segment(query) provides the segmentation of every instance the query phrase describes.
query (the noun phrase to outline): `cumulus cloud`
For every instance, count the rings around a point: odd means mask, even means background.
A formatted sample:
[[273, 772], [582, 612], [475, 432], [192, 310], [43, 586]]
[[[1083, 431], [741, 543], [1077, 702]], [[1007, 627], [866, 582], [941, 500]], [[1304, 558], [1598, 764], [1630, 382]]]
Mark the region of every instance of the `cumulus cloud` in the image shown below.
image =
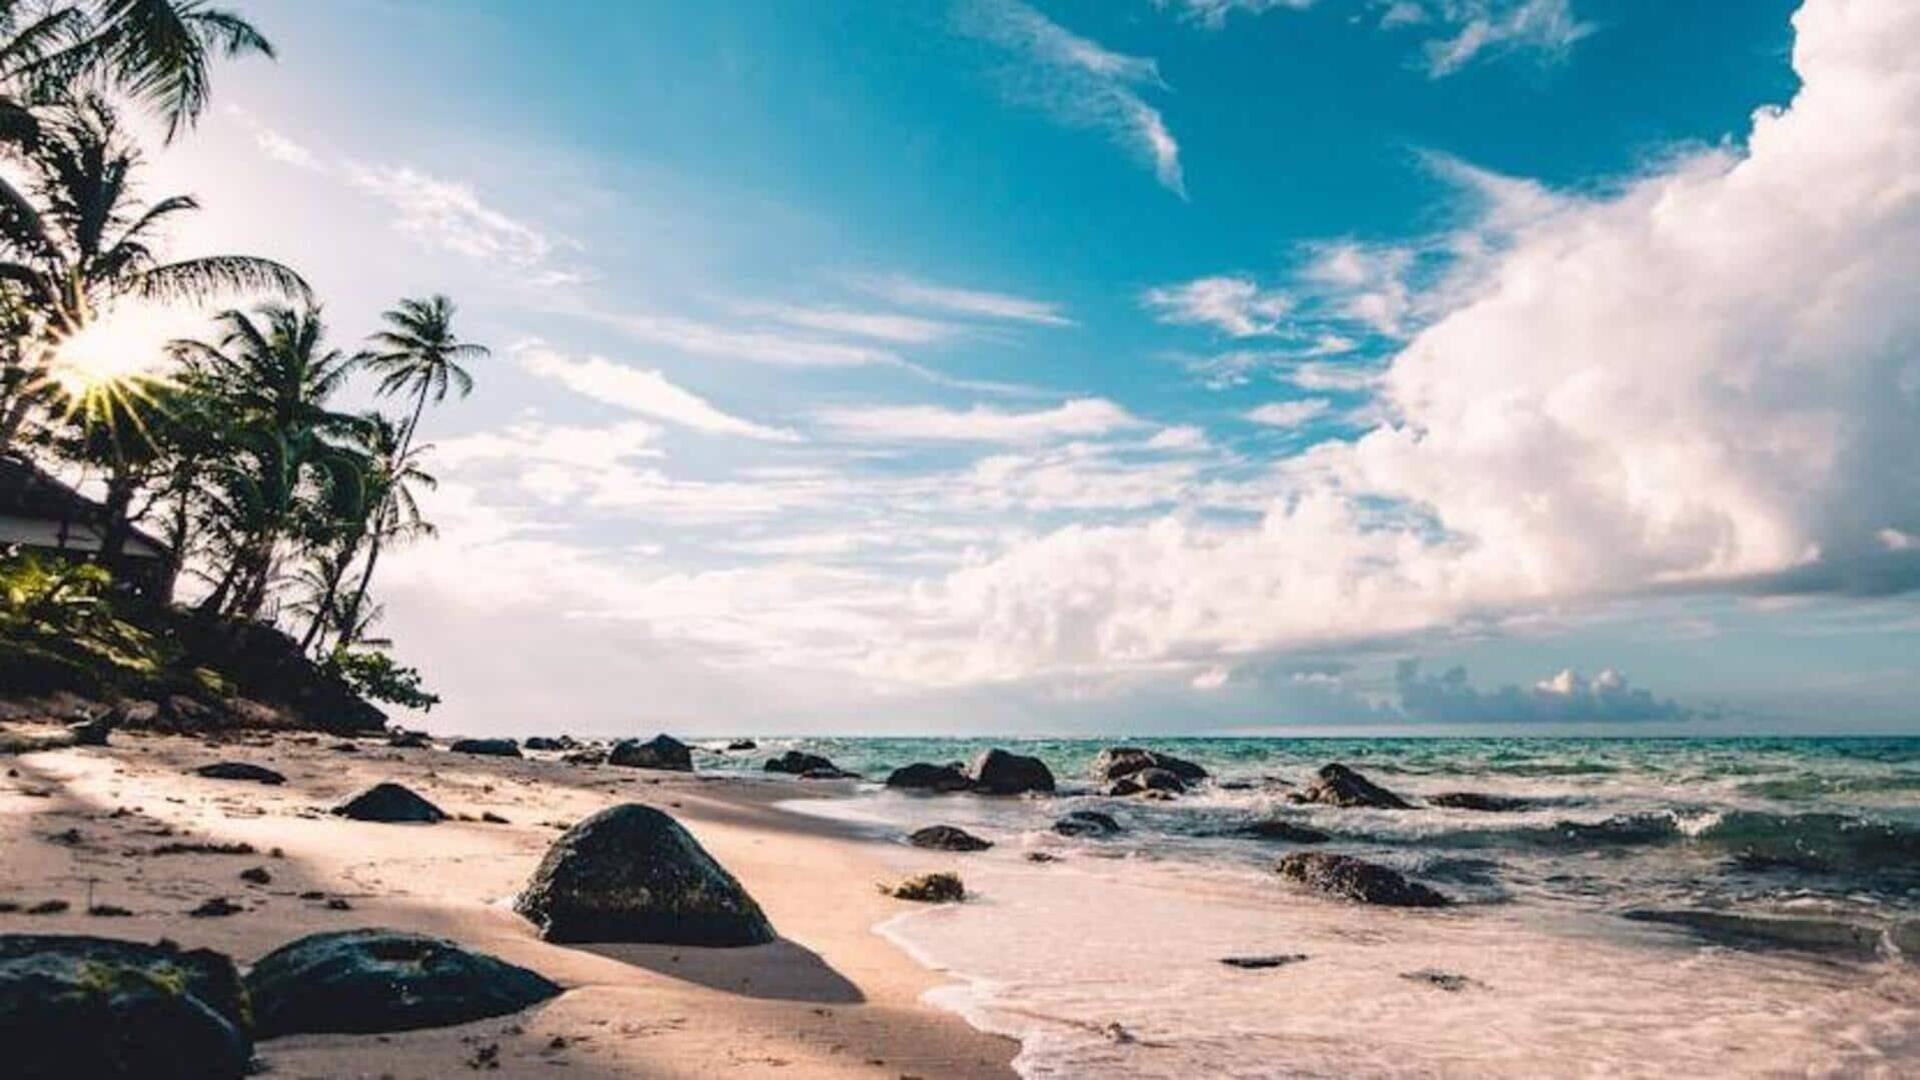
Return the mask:
[[704, 399], [670, 382], [658, 371], [640, 369], [597, 356], [572, 358], [534, 339], [515, 344], [510, 351], [521, 368], [531, 374], [556, 381], [577, 393], [662, 421], [708, 433], [775, 441], [797, 441], [798, 436], [790, 431], [772, 428], [725, 413]]
[[1609, 667], [1590, 679], [1569, 668], [1526, 687], [1509, 684], [1488, 692], [1473, 687], [1464, 668], [1456, 666], [1439, 675], [1421, 675], [1419, 662], [1407, 659], [1396, 666], [1395, 687], [1400, 708], [1411, 720], [1447, 723], [1518, 723], [1543, 722], [1607, 723], [1686, 719], [1690, 714], [1673, 701], [1656, 698], [1650, 691], [1630, 686], [1624, 675]]
[[1233, 337], [1248, 337], [1274, 333], [1292, 305], [1282, 292], [1264, 289], [1252, 279], [1238, 276], [1211, 276], [1175, 285], [1152, 288], [1143, 294], [1143, 302], [1166, 323], [1209, 326]]
[[849, 437], [873, 440], [1020, 443], [1102, 435], [1120, 430], [1140, 427], [1145, 423], [1112, 401], [1096, 398], [1079, 398], [1053, 408], [1021, 412], [980, 406], [959, 410], [930, 406], [887, 406], [828, 410], [819, 415], [822, 423]]
[[1003, 80], [1009, 98], [1044, 111], [1068, 126], [1100, 130], [1151, 167], [1162, 186], [1185, 198], [1180, 149], [1161, 113], [1142, 98], [1141, 89], [1167, 90], [1154, 60], [1119, 54], [1068, 30], [1017, 0], [971, 0], [959, 9], [958, 25], [962, 31], [1019, 54], [1023, 62]]
[[[1757, 111], [1744, 146], [1689, 152], [1607, 194], [1552, 200], [1514, 222], [1499, 249], [1475, 254], [1471, 281], [1449, 283], [1449, 309], [1416, 332], [1379, 377], [1379, 426], [1353, 441], [1322, 444], [1277, 466], [1288, 487], [1251, 529], [1168, 518], [1109, 528], [1072, 527], [1019, 545], [923, 590], [927, 618], [951, 618], [962, 645], [945, 661], [950, 671], [1005, 676], [1093, 664], [1125, 665], [1387, 636], [1547, 602], [1676, 590], [1894, 589], [1920, 585], [1920, 558], [1884, 538], [1920, 534], [1920, 238], [1920, 90], [1907, 45], [1920, 37], [1920, 8], [1903, 0], [1809, 0], [1795, 18], [1794, 66], [1803, 83], [1790, 105]], [[924, 670], [938, 661], [924, 649], [902, 660]]]

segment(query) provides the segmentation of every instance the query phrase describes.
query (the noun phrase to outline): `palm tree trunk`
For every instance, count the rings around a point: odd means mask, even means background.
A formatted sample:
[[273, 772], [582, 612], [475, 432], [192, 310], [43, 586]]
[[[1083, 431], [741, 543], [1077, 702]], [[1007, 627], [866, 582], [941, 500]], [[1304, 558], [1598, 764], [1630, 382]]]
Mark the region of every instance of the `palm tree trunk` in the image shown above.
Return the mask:
[[[371, 536], [368, 556], [351, 602], [346, 609], [346, 617], [343, 621], [342, 638], [337, 644], [343, 646], [352, 644], [346, 637], [358, 623], [359, 616], [369, 590], [373, 574], [382, 546], [381, 541], [389, 527], [388, 519], [392, 513], [394, 492], [389, 490], [387, 499], [375, 513], [375, 526]], [[427, 402], [429, 387], [423, 382], [408, 422], [402, 433], [399, 446], [390, 463], [390, 470], [397, 472], [401, 463], [405, 461]]]
[[15, 399], [0, 418], [0, 453], [5, 453], [10, 450], [31, 408], [31, 396], [23, 391], [17, 394]]

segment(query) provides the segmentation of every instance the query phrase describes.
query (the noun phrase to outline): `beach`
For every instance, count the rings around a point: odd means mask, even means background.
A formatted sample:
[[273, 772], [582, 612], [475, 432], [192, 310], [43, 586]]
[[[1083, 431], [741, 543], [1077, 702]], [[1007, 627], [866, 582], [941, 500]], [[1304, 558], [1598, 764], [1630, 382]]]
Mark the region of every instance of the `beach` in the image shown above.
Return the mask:
[[[244, 964], [306, 933], [386, 926], [442, 936], [542, 973], [568, 992], [521, 1015], [463, 1025], [375, 1036], [297, 1035], [260, 1043], [256, 1052], [277, 1077], [412, 1077], [461, 1076], [484, 1050], [500, 1076], [689, 1078], [714, 1075], [1004, 1077], [1018, 1047], [920, 999], [942, 981], [871, 930], [903, 904], [880, 895], [874, 884], [889, 873], [871, 849], [828, 822], [775, 810], [772, 801], [802, 794], [786, 783], [474, 756], [301, 735], [249, 738], [225, 744], [184, 737], [116, 735], [111, 746], [8, 757], [0, 798], [0, 897], [24, 904], [65, 899], [68, 913], [0, 915], [0, 931], [99, 935], [216, 949]], [[504, 902], [523, 886], [562, 825], [619, 802], [641, 802], [672, 813], [748, 888], [782, 936], [773, 944], [732, 950], [640, 945], [548, 946]], [[504, 817], [507, 824], [454, 820], [430, 826], [354, 822], [327, 814], [328, 808], [375, 782], [400, 781], [455, 815]], [[201, 778], [190, 769], [224, 759], [259, 763], [287, 776], [280, 787]], [[156, 847], [181, 842], [252, 845], [257, 854], [151, 854]], [[186, 914], [213, 896], [226, 896], [243, 910], [221, 918]], [[267, 869], [272, 883], [252, 886], [238, 876], [254, 866]], [[91, 903], [126, 908], [129, 917], [89, 916]]]
[[[568, 762], [554, 749], [497, 757], [315, 734], [247, 733], [200, 738], [117, 731], [107, 747], [75, 747], [8, 758], [0, 897], [21, 907], [65, 899], [68, 912], [0, 915], [5, 931], [81, 933], [213, 948], [246, 965], [296, 937], [321, 931], [383, 926], [441, 936], [546, 976], [565, 993], [515, 1016], [388, 1035], [297, 1035], [258, 1041], [255, 1052], [275, 1076], [457, 1076], [470, 1066], [509, 1075], [620, 1077], [740, 1076], [1768, 1076], [1901, 1077], [1920, 1067], [1920, 919], [1916, 919], [1913, 741], [1162, 740], [1214, 770], [1176, 796], [1119, 796], [1086, 778], [1098, 740], [1013, 742], [1060, 775], [1056, 790], [1019, 797], [915, 792], [881, 785], [893, 765], [961, 758], [969, 740], [763, 740], [755, 749], [695, 746], [693, 773]], [[509, 906], [555, 838], [583, 817], [616, 803], [644, 803], [677, 818], [764, 908], [780, 940], [744, 948], [549, 944]], [[1352, 853], [1437, 893], [1443, 907], [1387, 907], [1321, 894], [1273, 872], [1291, 851]], [[433, 826], [343, 820], [328, 809], [382, 780], [404, 784], [453, 816]], [[1302, 796], [1314, 764], [1335, 755], [1359, 762], [1407, 806], [1330, 805]], [[875, 885], [937, 869], [961, 874], [964, 904], [914, 904], [882, 895]], [[864, 779], [805, 779], [762, 769], [783, 752], [826, 754]], [[931, 824], [953, 825], [991, 846], [981, 851], [921, 850], [906, 836]], [[210, 779], [192, 771], [214, 761], [247, 761], [285, 774], [283, 786]], [[244, 853], [163, 852], [180, 845], [249, 845]], [[219, 918], [188, 914], [215, 896], [238, 906]], [[1446, 805], [1463, 783], [1481, 795], [1482, 809]], [[1285, 841], [1245, 833], [1257, 821], [1286, 823]], [[93, 904], [127, 909], [119, 918], [82, 913]], [[1105, 816], [1112, 830], [1061, 828]]]

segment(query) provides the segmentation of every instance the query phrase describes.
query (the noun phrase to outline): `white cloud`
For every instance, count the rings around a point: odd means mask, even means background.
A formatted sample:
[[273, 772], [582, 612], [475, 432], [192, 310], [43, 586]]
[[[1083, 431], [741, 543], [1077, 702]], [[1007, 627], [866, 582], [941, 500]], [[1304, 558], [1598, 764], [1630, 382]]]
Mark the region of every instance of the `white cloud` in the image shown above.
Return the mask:
[[903, 344], [926, 344], [953, 336], [958, 329], [952, 324], [898, 313], [854, 311], [842, 309], [773, 305], [769, 306], [748, 306], [745, 310], [750, 313], [766, 315], [780, 322], [807, 329]]
[[1246, 420], [1266, 426], [1281, 428], [1296, 428], [1327, 413], [1332, 404], [1327, 398], [1305, 398], [1264, 404], [1246, 412]]
[[899, 304], [938, 309], [958, 315], [1052, 326], [1073, 326], [1058, 304], [1001, 293], [941, 285], [898, 276], [859, 279], [857, 284], [866, 291]]
[[[1377, 24], [1383, 30], [1411, 31], [1423, 34], [1423, 66], [1436, 78], [1450, 75], [1478, 59], [1511, 53], [1526, 53], [1548, 60], [1563, 56], [1572, 46], [1595, 31], [1595, 26], [1576, 17], [1572, 0], [1354, 0], [1353, 6], [1378, 11]], [[1214, 31], [1224, 28], [1234, 13], [1256, 16], [1279, 10], [1299, 11], [1313, 7], [1322, 0], [1154, 0], [1156, 6], [1176, 9], [1185, 18]]]
[[1208, 449], [1211, 445], [1206, 433], [1201, 427], [1190, 425], [1177, 425], [1163, 428], [1148, 440], [1145, 445], [1148, 449], [1175, 452], [1198, 451]]
[[668, 381], [660, 372], [631, 367], [597, 356], [574, 359], [534, 339], [516, 343], [510, 350], [522, 370], [557, 382], [583, 395], [659, 420], [705, 432], [774, 441], [798, 441], [794, 433], [749, 421], [721, 411], [702, 398]]
[[550, 237], [483, 202], [473, 188], [463, 183], [441, 179], [411, 167], [349, 163], [344, 168], [349, 182], [389, 203], [397, 213], [395, 228], [425, 245], [481, 261], [500, 261], [519, 267], [536, 267], [546, 262], [556, 247]]
[[1010, 98], [1050, 113], [1059, 123], [1103, 131], [1150, 166], [1163, 187], [1186, 197], [1178, 144], [1160, 112], [1141, 98], [1138, 88], [1167, 89], [1154, 60], [1116, 53], [1069, 31], [1017, 0], [971, 0], [960, 9], [959, 25], [964, 32], [1021, 54], [1027, 63], [1004, 81]]
[[1158, 314], [1161, 322], [1209, 326], [1235, 337], [1247, 337], [1275, 333], [1291, 306], [1289, 299], [1281, 292], [1263, 289], [1250, 278], [1231, 276], [1202, 277], [1182, 284], [1149, 289], [1143, 296], [1144, 303]]
[[1920, 39], [1920, 8], [1903, 0], [1809, 0], [1797, 16], [1794, 64], [1804, 84], [1789, 107], [1758, 111], [1745, 149], [1688, 153], [1606, 196], [1590, 196], [1516, 223], [1500, 248], [1480, 253], [1470, 287], [1449, 286], [1449, 309], [1416, 333], [1380, 378], [1381, 425], [1353, 443], [1325, 443], [1278, 465], [1285, 491], [1255, 528], [1199, 524], [1177, 516], [1109, 528], [1068, 527], [956, 572], [920, 593], [927, 620], [951, 620], [949, 650], [901, 650], [902, 667], [959, 678], [988, 678], [1230, 655], [1395, 635], [1523, 607], [1654, 590], [1891, 589], [1920, 585], [1920, 560], [1885, 543], [1888, 534], [1920, 535], [1920, 279], [1919, 86], [1906, 44]]
[[646, 313], [597, 314], [604, 321], [636, 339], [695, 354], [719, 356], [779, 366], [802, 367], [846, 367], [872, 365], [902, 366], [901, 358], [889, 350], [863, 345], [758, 329], [739, 329], [677, 316]]
[[1648, 690], [1631, 687], [1624, 675], [1609, 667], [1590, 679], [1569, 668], [1525, 688], [1510, 684], [1488, 692], [1473, 687], [1464, 668], [1455, 666], [1441, 675], [1421, 675], [1416, 661], [1402, 661], [1396, 668], [1395, 686], [1401, 710], [1412, 720], [1448, 723], [1535, 723], [1544, 722], [1611, 723], [1685, 719], [1689, 714], [1672, 700], [1658, 699]]
[[1072, 399], [1054, 408], [1022, 412], [977, 406], [962, 411], [931, 406], [887, 406], [828, 410], [820, 415], [821, 422], [851, 437], [871, 440], [1024, 443], [1063, 438], [1095, 436], [1144, 425], [1142, 421], [1114, 402], [1096, 398]]

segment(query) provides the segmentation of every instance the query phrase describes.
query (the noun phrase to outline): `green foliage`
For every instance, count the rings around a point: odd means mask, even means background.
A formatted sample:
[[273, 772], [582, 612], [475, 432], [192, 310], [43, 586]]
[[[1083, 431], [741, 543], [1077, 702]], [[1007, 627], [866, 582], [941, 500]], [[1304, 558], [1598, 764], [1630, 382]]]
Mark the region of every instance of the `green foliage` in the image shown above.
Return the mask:
[[167, 657], [153, 636], [122, 616], [112, 592], [112, 575], [96, 565], [43, 560], [31, 554], [0, 558], [0, 643], [9, 655], [1, 665], [19, 685], [50, 689], [73, 683], [84, 689], [144, 684], [158, 676]]
[[439, 696], [424, 689], [418, 669], [400, 665], [386, 653], [368, 649], [341, 649], [332, 654], [327, 666], [345, 681], [355, 692], [368, 699], [427, 712], [440, 701]]

